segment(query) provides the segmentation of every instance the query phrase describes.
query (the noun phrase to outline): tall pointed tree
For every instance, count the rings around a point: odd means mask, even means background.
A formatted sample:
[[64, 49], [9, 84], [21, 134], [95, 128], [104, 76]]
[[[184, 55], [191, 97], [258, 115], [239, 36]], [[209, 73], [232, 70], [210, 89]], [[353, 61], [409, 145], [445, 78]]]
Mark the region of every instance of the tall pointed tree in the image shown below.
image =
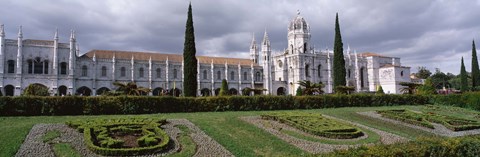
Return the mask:
[[460, 90], [463, 92], [467, 91], [468, 89], [467, 74], [464, 63], [464, 60], [462, 56], [461, 63], [460, 79], [461, 85]]
[[183, 69], [184, 75], [183, 85], [184, 89], [184, 96], [189, 97], [195, 97], [197, 94], [197, 65], [196, 52], [195, 41], [194, 30], [192, 14], [192, 10], [191, 3], [189, 5], [188, 11], [188, 15], [186, 24], [185, 37], [183, 56], [184, 61], [184, 65]]
[[338, 17], [338, 13], [336, 14], [335, 29], [334, 49], [333, 72], [334, 74], [333, 77], [334, 83], [334, 87], [341, 86], [345, 86], [346, 84], [346, 80], [345, 75], [346, 77], [345, 61], [343, 51], [343, 43], [342, 41], [340, 29]]
[[474, 89], [478, 86], [480, 85], [480, 73], [478, 61], [477, 57], [476, 48], [474, 40], [473, 39], [472, 46], [472, 89]]

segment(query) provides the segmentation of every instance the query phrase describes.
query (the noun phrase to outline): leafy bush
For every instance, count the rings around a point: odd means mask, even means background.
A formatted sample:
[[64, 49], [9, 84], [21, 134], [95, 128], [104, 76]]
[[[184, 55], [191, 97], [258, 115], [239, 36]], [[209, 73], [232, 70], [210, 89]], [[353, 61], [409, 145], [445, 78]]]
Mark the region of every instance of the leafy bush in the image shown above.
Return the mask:
[[50, 95], [48, 87], [45, 86], [40, 84], [31, 84], [27, 86], [22, 94], [22, 95], [27, 96], [48, 96]]

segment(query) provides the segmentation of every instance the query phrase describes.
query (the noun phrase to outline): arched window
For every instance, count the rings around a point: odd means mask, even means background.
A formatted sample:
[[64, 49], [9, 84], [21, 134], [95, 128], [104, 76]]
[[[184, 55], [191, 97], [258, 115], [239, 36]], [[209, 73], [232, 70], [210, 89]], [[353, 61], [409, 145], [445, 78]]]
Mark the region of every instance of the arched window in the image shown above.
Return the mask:
[[306, 64], [305, 67], [305, 75], [306, 77], [310, 77], [309, 72], [309, 64]]
[[230, 73], [230, 80], [235, 80], [235, 75], [234, 77], [235, 73], [236, 72], [232, 71]]
[[161, 70], [162, 69], [158, 68], [156, 70], [156, 78], [161, 78]]
[[351, 78], [351, 69], [348, 69], [348, 78]]
[[126, 68], [125, 67], [121, 67], [120, 71], [120, 75], [121, 77], [125, 77], [126, 75]]
[[102, 66], [101, 71], [101, 75], [102, 77], [106, 77], [107, 73], [107, 68], [104, 66]]
[[174, 69], [173, 72], [173, 78], [176, 79], [177, 77], [177, 69]]
[[221, 72], [219, 71], [217, 71], [217, 80], [221, 80]]
[[306, 53], [307, 51], [307, 43], [304, 43], [303, 49], [303, 53]]
[[32, 74], [33, 72], [33, 68], [32, 70], [33, 64], [33, 60], [30, 59], [28, 60], [27, 61], [28, 68], [27, 69], [28, 74]]
[[360, 70], [360, 78], [361, 86], [363, 89], [364, 85], [364, 69], [363, 66]]
[[256, 72], [255, 82], [256, 81], [261, 81], [261, 76], [260, 72]]
[[247, 80], [247, 76], [248, 76], [246, 71], [245, 73], [244, 71], [243, 76], [243, 80]]
[[404, 74], [402, 70], [400, 73], [400, 74], [402, 78]]
[[82, 68], [82, 75], [80, 76], [87, 76], [88, 72], [88, 69], [86, 65], [83, 65]]
[[317, 72], [318, 79], [319, 78], [321, 78], [321, 65], [318, 65]]
[[43, 74], [48, 74], [49, 72], [49, 62], [50, 61], [46, 60], [44, 61], [43, 62]]
[[140, 78], [144, 77], [144, 68], [143, 67], [139, 69], [139, 77], [142, 77]]
[[60, 74], [62, 75], [66, 75], [67, 73], [67, 63], [65, 62], [61, 62], [60, 65]]
[[204, 70], [203, 73], [203, 79], [207, 79], [207, 70]]

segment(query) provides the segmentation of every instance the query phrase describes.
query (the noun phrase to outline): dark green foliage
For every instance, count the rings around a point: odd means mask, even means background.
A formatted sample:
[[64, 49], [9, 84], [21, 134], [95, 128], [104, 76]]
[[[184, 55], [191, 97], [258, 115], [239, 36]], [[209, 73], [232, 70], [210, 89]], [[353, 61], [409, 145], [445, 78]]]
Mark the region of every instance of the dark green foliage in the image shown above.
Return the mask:
[[377, 94], [385, 94], [383, 89], [382, 86], [378, 86], [376, 93]]
[[336, 14], [335, 29], [334, 49], [333, 72], [335, 74], [333, 75], [334, 87], [341, 86], [345, 86], [346, 84], [346, 76], [345, 61], [343, 53], [343, 44], [340, 29], [338, 17], [338, 13]]
[[425, 67], [421, 66], [423, 67], [418, 67], [418, 71], [419, 72], [415, 73], [415, 76], [421, 79], [426, 79], [433, 73]]
[[[165, 119], [147, 118], [126, 118], [124, 119], [96, 119], [84, 121], [70, 121], [66, 122], [67, 125], [78, 130], [79, 132], [83, 132], [86, 145], [89, 149], [98, 154], [109, 156], [126, 156], [150, 154], [156, 152], [168, 149], [169, 137], [166, 132], [159, 127], [167, 122]], [[137, 140], [138, 147], [132, 147], [123, 145], [125, 142], [121, 139], [117, 139], [113, 136], [123, 136], [126, 135], [142, 135]]]
[[40, 84], [29, 84], [31, 85], [27, 86], [22, 94], [22, 95], [27, 96], [48, 96], [50, 95], [48, 87], [45, 86]]
[[475, 110], [480, 111], [480, 92], [469, 92], [461, 94], [440, 95], [431, 96], [430, 99], [430, 104], [442, 105], [451, 106], [455, 106], [459, 107], [472, 109]]
[[476, 89], [474, 88], [480, 85], [480, 73], [478, 61], [476, 50], [475, 42], [473, 40], [472, 42], [472, 73], [472, 89]]
[[[303, 87], [302, 91], [302, 95], [315, 95], [322, 94], [323, 92], [322, 88], [325, 86], [321, 83], [313, 83], [307, 80], [302, 80], [304, 81], [299, 81], [298, 84]], [[297, 96], [299, 96], [298, 94]]]
[[361, 130], [357, 128], [352, 125], [328, 118], [325, 117], [320, 114], [309, 113], [303, 112], [283, 112], [281, 113], [275, 113], [265, 114], [261, 115], [262, 119], [275, 120], [286, 124], [306, 132], [316, 135], [329, 138], [336, 139], [351, 139], [359, 137], [365, 135]]
[[187, 21], [186, 23], [185, 38], [183, 54], [184, 64], [183, 70], [184, 74], [183, 87], [184, 85], [184, 96], [189, 97], [196, 97], [197, 93], [197, 65], [196, 52], [195, 41], [194, 30], [192, 12], [191, 4], [189, 4]]
[[112, 84], [117, 87], [117, 90], [115, 91], [110, 91], [104, 95], [107, 95], [114, 96], [119, 94], [124, 95], [130, 95], [134, 96], [145, 95], [151, 91], [150, 89], [144, 87], [140, 87], [134, 82], [123, 83], [121, 82], [113, 82]]
[[460, 78], [461, 86], [460, 84], [460, 89], [462, 92], [466, 92], [468, 90], [467, 73], [465, 68], [464, 61], [463, 57], [462, 56], [461, 63]]
[[401, 90], [402, 93], [405, 94], [414, 94], [416, 90], [417, 87], [421, 85], [419, 84], [418, 84], [411, 82], [400, 82], [399, 85], [404, 86]]
[[219, 96], [228, 96], [229, 94], [229, 90], [228, 83], [226, 79], [224, 79], [223, 78], [221, 87], [220, 89]]
[[353, 92], [355, 89], [355, 87], [351, 86], [345, 86], [341, 85], [336, 87], [335, 88], [335, 93], [338, 94], [349, 94], [353, 93]]
[[302, 96], [303, 95], [303, 91], [301, 87], [299, 86], [296, 90], [296, 95], [294, 96]]
[[[355, 94], [353, 95], [332, 95], [310, 96], [242, 96], [220, 97], [208, 97], [188, 98], [166, 97], [115, 96], [87, 97], [74, 96], [62, 97], [0, 97], [0, 116], [28, 116], [51, 115], [94, 115], [117, 114], [144, 114], [161, 113], [184, 112], [232, 111], [271, 110], [312, 109], [339, 107], [355, 107], [378, 106], [409, 105], [421, 105], [429, 103], [429, 97], [418, 95], [381, 95]], [[478, 102], [472, 104], [480, 104], [480, 96], [477, 96]], [[458, 101], [463, 102], [464, 100]]]
[[422, 85], [418, 85], [420, 86], [416, 87], [417, 90], [416, 94], [425, 95], [431, 95], [436, 94], [436, 90], [432, 82], [431, 78], [428, 78], [424, 81], [426, 82]]
[[362, 146], [358, 148], [345, 150], [338, 150], [332, 153], [320, 155], [327, 157], [345, 157], [360, 156], [365, 157], [376, 156], [380, 157], [387, 156], [422, 156], [429, 157], [427, 156], [444, 157], [478, 157], [480, 154], [480, 136], [476, 135], [470, 136], [451, 138], [420, 138], [410, 142], [387, 145]]

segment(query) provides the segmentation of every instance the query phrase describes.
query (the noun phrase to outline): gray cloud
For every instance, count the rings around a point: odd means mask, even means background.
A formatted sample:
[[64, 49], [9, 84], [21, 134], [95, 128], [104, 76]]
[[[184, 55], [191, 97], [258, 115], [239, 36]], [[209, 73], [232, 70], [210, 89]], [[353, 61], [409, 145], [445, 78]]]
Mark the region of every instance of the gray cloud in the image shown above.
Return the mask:
[[[372, 0], [360, 1], [351, 0], [341, 1], [315, 0], [298, 1], [276, 0], [250, 1], [226, 0], [219, 1], [209, 0], [197, 0], [192, 2], [196, 37], [197, 53], [201, 55], [248, 57], [248, 48], [254, 31], [257, 43], [262, 40], [264, 30], [267, 30], [274, 50], [281, 51], [286, 47], [287, 24], [296, 16], [296, 12], [299, 8], [302, 16], [311, 24], [312, 43], [317, 48], [333, 47], [335, 13], [339, 13], [343, 42], [359, 52], [373, 52], [385, 55], [401, 57], [404, 65], [412, 67], [412, 71], [416, 71], [416, 66], [427, 66], [431, 71], [438, 67], [443, 71], [459, 74], [460, 58], [465, 57], [467, 69], [470, 70], [471, 48], [472, 39], [479, 38], [480, 22], [479, 0], [473, 1], [427, 1], [407, 0], [385, 1]], [[68, 41], [70, 29], [75, 29], [82, 53], [94, 49], [105, 49], [147, 51], [156, 51], [166, 53], [181, 53], [183, 49], [183, 41], [188, 1], [176, 0], [108, 0], [104, 1], [86, 0], [19, 0], [17, 1], [2, 1], [0, 8], [0, 22], [6, 25], [7, 38], [15, 38], [19, 25], [24, 25], [24, 38], [39, 39], [52, 39], [56, 26], [59, 29], [62, 43]]]

